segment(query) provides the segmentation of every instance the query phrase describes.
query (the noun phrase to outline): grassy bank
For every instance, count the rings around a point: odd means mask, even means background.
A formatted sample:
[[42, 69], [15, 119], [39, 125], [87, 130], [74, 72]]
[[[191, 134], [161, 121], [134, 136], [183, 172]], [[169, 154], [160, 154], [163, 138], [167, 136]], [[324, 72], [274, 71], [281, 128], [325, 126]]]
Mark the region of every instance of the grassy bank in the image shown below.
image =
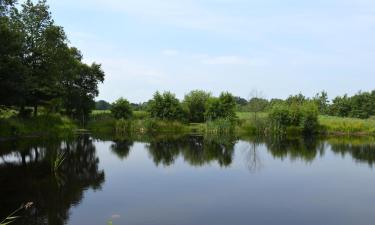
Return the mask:
[[319, 118], [319, 122], [321, 126], [321, 132], [324, 133], [331, 135], [375, 135], [375, 118], [367, 119], [345, 118], [340, 117], [326, 116], [320, 116]]
[[76, 124], [70, 119], [64, 116], [58, 115], [39, 115], [39, 116], [26, 119], [17, 118], [17, 117], [0, 118], [0, 138], [20, 137], [29, 136], [65, 136], [72, 135], [77, 128]]

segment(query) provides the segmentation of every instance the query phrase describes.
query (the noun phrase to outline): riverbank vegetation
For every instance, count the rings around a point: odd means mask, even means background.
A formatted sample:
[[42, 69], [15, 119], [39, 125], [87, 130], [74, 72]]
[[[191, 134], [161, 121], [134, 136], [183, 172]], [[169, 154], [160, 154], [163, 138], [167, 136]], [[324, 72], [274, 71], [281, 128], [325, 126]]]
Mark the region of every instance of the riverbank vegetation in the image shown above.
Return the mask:
[[[0, 50], [0, 136], [16, 136], [54, 134], [79, 128], [87, 128], [92, 131], [126, 133], [184, 132], [211, 133], [219, 134], [236, 132], [260, 135], [309, 135], [324, 134], [367, 135], [375, 133], [375, 92], [359, 92], [352, 96], [345, 95], [336, 97], [329, 101], [328, 94], [324, 91], [311, 98], [300, 94], [292, 95], [286, 99], [265, 99], [259, 92], [253, 91], [249, 100], [224, 92], [217, 96], [203, 90], [194, 90], [187, 93], [181, 101], [171, 92], [156, 92], [151, 100], [137, 104], [121, 98], [112, 104], [102, 100], [97, 102], [93, 101], [98, 95], [98, 84], [104, 81], [104, 73], [99, 64], [93, 63], [89, 65], [83, 62], [83, 56], [78, 49], [70, 45], [63, 28], [55, 23], [44, 0], [36, 1], [27, 0], [21, 6], [12, 1], [0, 1], [0, 40], [2, 44]], [[95, 108], [100, 111], [91, 112]]]
[[63, 28], [55, 23], [50, 12], [45, 0], [35, 2], [28, 0], [19, 6], [14, 0], [0, 1], [0, 112], [1, 135], [34, 135], [42, 133], [48, 133], [52, 130], [57, 132], [75, 127], [72, 120], [81, 125], [85, 124], [92, 110], [95, 106], [94, 98], [98, 95], [98, 84], [104, 81], [104, 73], [98, 63], [84, 64], [82, 54], [78, 49], [70, 45]]
[[[284, 100], [280, 99], [273, 99], [253, 98], [248, 101], [225, 92], [216, 97], [207, 92], [199, 90], [194, 90], [185, 95], [183, 100], [179, 101], [173, 93], [167, 92], [162, 93], [156, 92], [150, 101], [140, 104], [147, 111], [134, 111], [139, 109], [139, 105], [129, 103], [127, 100], [121, 99], [115, 102], [109, 110], [96, 111], [91, 115], [92, 121], [89, 125], [89, 129], [93, 130], [110, 131], [123, 134], [136, 133], [153, 133], [157, 132], [166, 133], [180, 132], [185, 133], [206, 133], [217, 134], [240, 133], [265, 136], [266, 135], [288, 136], [335, 135], [375, 135], [375, 120], [369, 117], [374, 114], [366, 108], [367, 114], [359, 111], [357, 101], [353, 101], [353, 105], [349, 108], [361, 115], [369, 115], [367, 119], [335, 116], [340, 105], [337, 101], [329, 102], [327, 94], [323, 92], [310, 99], [301, 94], [291, 96]], [[361, 92], [356, 95], [346, 99], [356, 99], [360, 96], [372, 96], [375, 92], [367, 93]], [[118, 116], [120, 111], [124, 112], [122, 116]], [[375, 104], [370, 101], [367, 105]]]

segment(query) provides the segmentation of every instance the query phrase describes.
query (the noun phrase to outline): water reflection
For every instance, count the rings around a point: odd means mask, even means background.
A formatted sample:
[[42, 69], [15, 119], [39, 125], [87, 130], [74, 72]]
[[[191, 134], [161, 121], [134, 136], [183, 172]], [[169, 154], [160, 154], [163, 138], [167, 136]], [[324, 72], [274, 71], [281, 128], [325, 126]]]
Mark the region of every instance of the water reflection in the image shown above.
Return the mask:
[[[101, 185], [104, 181], [104, 172], [98, 169], [99, 160], [96, 154], [96, 148], [91, 139], [87, 136], [82, 136], [71, 141], [30, 139], [21, 141], [14, 141], [2, 142], [0, 148], [0, 184], [0, 217], [3, 218], [25, 201], [30, 201], [34, 202], [33, 210], [27, 212], [27, 215], [17, 220], [15, 224], [51, 224], [58, 225], [66, 224], [69, 216], [69, 209], [73, 206], [79, 204], [82, 199], [83, 192], [89, 188], [96, 189], [100, 189]], [[65, 157], [64, 162], [59, 169], [59, 176], [51, 172], [51, 160], [57, 152], [64, 152]]]
[[317, 137], [284, 139], [270, 137], [266, 138], [225, 136], [208, 136], [198, 135], [176, 136], [170, 135], [168, 136], [144, 137], [138, 137], [134, 139], [125, 138], [113, 141], [111, 148], [114, 153], [121, 159], [125, 159], [129, 156], [134, 142], [145, 142], [150, 157], [156, 166], [172, 166], [178, 157], [182, 157], [185, 162], [192, 166], [203, 166], [215, 162], [222, 167], [227, 167], [231, 165], [236, 147], [239, 141], [246, 143], [245, 152], [245, 157], [249, 171], [256, 172], [262, 168], [262, 163], [258, 152], [265, 150], [275, 159], [279, 159], [283, 160], [287, 159], [292, 161], [301, 160], [307, 163], [311, 163], [319, 157], [324, 157], [327, 150], [342, 155], [348, 155], [360, 162], [364, 162], [371, 166], [375, 163], [375, 140], [372, 138], [354, 138], [342, 137], [323, 139]]
[[[35, 207], [26, 216], [19, 219], [16, 224], [47, 224], [60, 225], [68, 223], [70, 209], [81, 202], [85, 191], [89, 189], [99, 190], [105, 181], [104, 171], [99, 169], [99, 159], [96, 148], [98, 144], [90, 136], [84, 135], [70, 140], [34, 139], [0, 142], [0, 218], [3, 218], [22, 203], [28, 201], [33, 201]], [[157, 167], [171, 167], [177, 163], [185, 162], [188, 166], [201, 167], [209, 166], [213, 164], [226, 168], [237, 163], [240, 157], [246, 164], [247, 170], [255, 174], [268, 166], [267, 160], [280, 162], [287, 161], [288, 164], [300, 161], [311, 163], [324, 157], [329, 153], [334, 156], [349, 156], [357, 162], [368, 164], [371, 168], [375, 162], [375, 143], [374, 138], [331, 138], [327, 139], [311, 138], [298, 138], [290, 139], [220, 136], [189, 135], [185, 136], [176, 136], [171, 135], [151, 137], [143, 136], [118, 138], [104, 143], [108, 144], [101, 153], [106, 156], [110, 152], [116, 155], [115, 159], [122, 165], [126, 165], [127, 159], [131, 160], [132, 152], [136, 145], [143, 147], [147, 157], [140, 160], [151, 160]], [[52, 159], [63, 152], [65, 159], [57, 174], [51, 172]], [[136, 174], [144, 168], [132, 167], [129, 173]], [[122, 177], [124, 171], [120, 171], [122, 179], [127, 176]], [[204, 180], [209, 180], [210, 173]], [[128, 174], [128, 180], [132, 177]], [[144, 182], [147, 182], [146, 176]]]

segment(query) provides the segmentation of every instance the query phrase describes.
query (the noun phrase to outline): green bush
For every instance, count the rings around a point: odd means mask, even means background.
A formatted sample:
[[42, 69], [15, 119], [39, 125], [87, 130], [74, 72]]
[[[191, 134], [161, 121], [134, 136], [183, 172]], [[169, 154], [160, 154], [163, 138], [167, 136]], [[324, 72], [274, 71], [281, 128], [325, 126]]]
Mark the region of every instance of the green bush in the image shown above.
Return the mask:
[[29, 136], [64, 136], [73, 134], [75, 129], [77, 129], [76, 124], [72, 120], [67, 117], [62, 116], [57, 114], [53, 114], [49, 115], [40, 115], [36, 117], [22, 119], [17, 117], [13, 117], [6, 119], [0, 119], [0, 137], [6, 137]]
[[117, 119], [129, 119], [131, 118], [133, 114], [131, 106], [128, 100], [121, 98], [119, 99], [113, 103], [111, 109], [110, 109], [113, 116]]
[[151, 117], [163, 120], [168, 120], [172, 121], [176, 120], [179, 121], [183, 121], [185, 118], [185, 113], [179, 101], [175, 96], [175, 95], [170, 92], [165, 92], [161, 95], [158, 91], [154, 95], [152, 100], [150, 101], [148, 110], [150, 113]]
[[206, 120], [213, 121], [219, 119], [227, 119], [232, 121], [237, 118], [236, 115], [235, 111], [236, 105], [235, 97], [231, 94], [227, 92], [224, 92], [220, 94], [219, 98], [210, 98], [208, 101], [207, 106], [207, 110], [205, 116], [206, 116]]
[[286, 134], [290, 133], [293, 134], [297, 133], [312, 134], [317, 133], [319, 128], [318, 115], [318, 107], [314, 103], [310, 102], [306, 102], [302, 104], [292, 104], [289, 106], [285, 104], [274, 105], [269, 114], [270, 128], [271, 132], [277, 134]]
[[205, 115], [207, 104], [208, 101], [211, 95], [209, 93], [202, 91], [198, 90], [194, 90], [189, 93], [189, 94], [185, 95], [184, 99], [183, 104], [186, 109], [188, 116], [189, 122], [198, 123], [204, 122], [205, 120]]

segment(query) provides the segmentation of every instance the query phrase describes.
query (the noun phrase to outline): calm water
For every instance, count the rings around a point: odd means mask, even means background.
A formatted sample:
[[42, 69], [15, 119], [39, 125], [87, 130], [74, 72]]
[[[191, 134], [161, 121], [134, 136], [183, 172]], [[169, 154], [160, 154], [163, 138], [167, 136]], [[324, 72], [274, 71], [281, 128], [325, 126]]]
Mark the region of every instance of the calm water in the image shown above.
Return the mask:
[[[355, 224], [375, 224], [375, 176], [373, 166], [375, 162], [375, 144], [371, 138], [352, 139], [304, 140], [271, 140], [237, 139], [230, 137], [203, 137], [197, 136], [175, 137], [141, 138], [130, 140], [100, 141], [88, 136], [81, 136], [71, 140], [48, 140], [34, 139], [0, 142], [0, 218], [4, 217], [19, 206], [22, 202], [33, 201], [35, 207], [23, 213], [17, 224], [84, 225], [106, 225], [111, 219], [114, 225], [219, 225], [223, 224], [232, 225], [313, 224], [336, 225]], [[65, 160], [57, 173], [51, 172], [51, 163], [59, 152], [65, 153]]]

